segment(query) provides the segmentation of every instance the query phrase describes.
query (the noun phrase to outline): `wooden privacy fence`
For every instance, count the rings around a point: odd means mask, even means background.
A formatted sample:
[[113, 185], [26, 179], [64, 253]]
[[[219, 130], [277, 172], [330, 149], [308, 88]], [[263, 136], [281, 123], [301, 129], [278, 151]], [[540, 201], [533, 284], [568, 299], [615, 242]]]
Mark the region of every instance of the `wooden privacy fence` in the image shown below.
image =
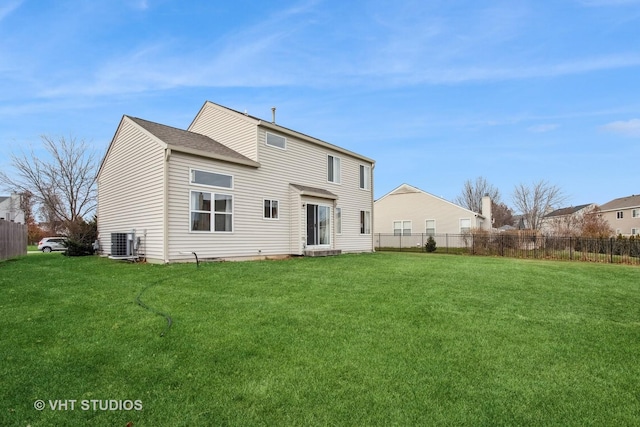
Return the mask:
[[27, 254], [27, 225], [12, 222], [0, 219], [0, 260], [3, 260]]

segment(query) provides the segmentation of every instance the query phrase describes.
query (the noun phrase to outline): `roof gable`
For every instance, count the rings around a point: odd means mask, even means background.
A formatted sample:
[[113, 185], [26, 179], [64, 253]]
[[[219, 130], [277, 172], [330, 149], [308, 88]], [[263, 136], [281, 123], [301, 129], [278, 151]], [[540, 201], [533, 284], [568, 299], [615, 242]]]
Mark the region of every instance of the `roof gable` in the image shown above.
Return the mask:
[[230, 108], [207, 100], [189, 127], [191, 129], [200, 116], [207, 105], [212, 106], [218, 109], [234, 114], [235, 116], [251, 123], [258, 127], [277, 132], [326, 148], [345, 154], [352, 156], [366, 163], [375, 164], [374, 160], [367, 157], [341, 147], [300, 132], [291, 129], [277, 124], [274, 122], [267, 121], [251, 115]]
[[451, 206], [467, 212], [473, 215], [476, 215], [481, 218], [486, 218], [479, 213], [474, 212], [470, 210], [451, 202], [445, 199], [434, 195], [418, 188], [405, 183], [403, 183], [383, 196], [379, 199], [374, 202], [374, 204], [378, 203], [384, 199], [389, 197], [401, 195], [406, 194], [415, 194], [417, 193], [434, 199], [442, 203], [445, 203]]
[[146, 130], [168, 146], [172, 150], [209, 157], [236, 163], [259, 167], [258, 163], [207, 136], [200, 134], [157, 123], [134, 117], [127, 117], [131, 120]]

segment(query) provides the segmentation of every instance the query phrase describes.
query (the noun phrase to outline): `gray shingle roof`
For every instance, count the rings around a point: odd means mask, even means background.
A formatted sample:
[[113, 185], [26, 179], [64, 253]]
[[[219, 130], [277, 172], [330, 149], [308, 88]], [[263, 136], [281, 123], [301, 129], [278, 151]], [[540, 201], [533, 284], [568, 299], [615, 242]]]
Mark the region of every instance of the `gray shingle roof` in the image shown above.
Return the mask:
[[626, 197], [618, 198], [608, 202], [599, 207], [601, 211], [606, 211], [624, 209], [640, 207], [640, 195], [632, 195]]
[[291, 183], [290, 185], [304, 195], [314, 196], [319, 197], [336, 200], [338, 199], [338, 196], [331, 192], [322, 188], [318, 188]]
[[228, 147], [204, 135], [149, 121], [135, 117], [127, 116], [130, 119], [168, 145], [179, 152], [181, 147], [198, 152], [209, 154], [212, 157], [233, 162], [258, 166], [256, 162]]
[[549, 214], [545, 215], [546, 218], [559, 216], [570, 215], [575, 213], [591, 205], [589, 204], [583, 204], [583, 205], [561, 208], [551, 212]]

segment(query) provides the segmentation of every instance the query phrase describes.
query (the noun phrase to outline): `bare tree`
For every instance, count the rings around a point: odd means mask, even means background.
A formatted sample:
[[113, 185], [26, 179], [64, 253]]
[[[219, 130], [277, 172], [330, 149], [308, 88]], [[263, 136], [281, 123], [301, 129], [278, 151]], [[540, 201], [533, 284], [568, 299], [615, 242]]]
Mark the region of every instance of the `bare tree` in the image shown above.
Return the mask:
[[477, 177], [474, 183], [470, 180], [465, 181], [462, 193], [455, 199], [455, 203], [474, 212], [481, 212], [482, 208], [482, 200], [483, 196], [487, 195], [491, 198], [492, 202], [496, 204], [500, 203], [500, 193], [498, 189], [492, 185], [483, 177]]
[[94, 152], [88, 150], [86, 142], [72, 137], [68, 138], [60, 137], [56, 139], [46, 136], [41, 136], [41, 140], [49, 158], [45, 159], [39, 158], [32, 149], [28, 155], [23, 152], [19, 155], [11, 154], [12, 165], [16, 173], [15, 178], [0, 171], [0, 183], [5, 187], [21, 193], [31, 193], [34, 203], [39, 206], [41, 212], [47, 212], [48, 221], [67, 223], [74, 223], [93, 213], [96, 202], [96, 179], [97, 165]]
[[492, 225], [496, 228], [499, 228], [505, 225], [514, 225], [513, 213], [511, 209], [504, 203], [496, 203], [492, 201], [492, 213], [494, 224]]
[[551, 184], [544, 180], [541, 180], [531, 185], [521, 184], [516, 185], [512, 197], [513, 204], [523, 215], [527, 228], [535, 230], [540, 228], [544, 215], [551, 211], [566, 199], [559, 187]]
[[581, 234], [588, 237], [609, 237], [613, 236], [614, 232], [607, 220], [602, 215], [599, 206], [594, 207], [582, 217]]

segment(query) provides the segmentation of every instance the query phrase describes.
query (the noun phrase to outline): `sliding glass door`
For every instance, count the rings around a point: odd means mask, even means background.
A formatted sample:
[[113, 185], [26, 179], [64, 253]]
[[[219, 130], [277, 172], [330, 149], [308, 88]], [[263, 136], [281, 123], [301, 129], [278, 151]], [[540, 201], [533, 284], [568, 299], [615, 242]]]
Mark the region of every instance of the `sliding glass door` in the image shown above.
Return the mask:
[[331, 207], [307, 203], [307, 213], [307, 246], [330, 245], [330, 231], [331, 225], [330, 212], [330, 208]]

